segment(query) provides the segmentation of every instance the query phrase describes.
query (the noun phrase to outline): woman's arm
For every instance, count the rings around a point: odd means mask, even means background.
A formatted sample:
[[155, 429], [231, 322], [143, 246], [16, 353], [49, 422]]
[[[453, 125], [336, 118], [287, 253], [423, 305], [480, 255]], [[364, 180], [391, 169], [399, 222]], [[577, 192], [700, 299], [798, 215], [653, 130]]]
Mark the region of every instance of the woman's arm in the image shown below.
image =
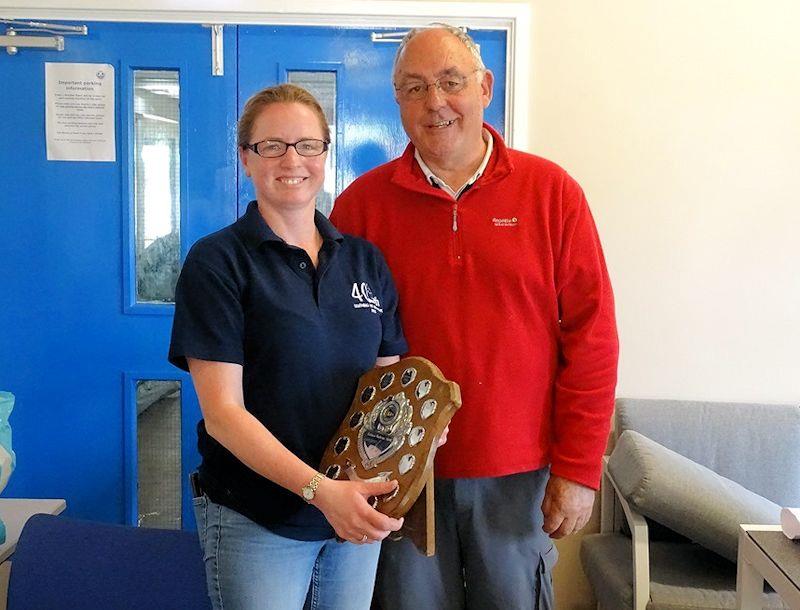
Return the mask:
[[[208, 433], [247, 466], [260, 475], [299, 495], [302, 487], [307, 484], [317, 472], [290, 451], [244, 407], [241, 365], [188, 358], [189, 367], [198, 397]], [[338, 481], [325, 478], [320, 484], [312, 504], [319, 508], [341, 538], [360, 542], [365, 534], [370, 540], [382, 540], [391, 531], [398, 531], [402, 525], [402, 520], [393, 519], [373, 509], [366, 499], [371, 496], [385, 494], [394, 490], [396, 482], [377, 483]]]

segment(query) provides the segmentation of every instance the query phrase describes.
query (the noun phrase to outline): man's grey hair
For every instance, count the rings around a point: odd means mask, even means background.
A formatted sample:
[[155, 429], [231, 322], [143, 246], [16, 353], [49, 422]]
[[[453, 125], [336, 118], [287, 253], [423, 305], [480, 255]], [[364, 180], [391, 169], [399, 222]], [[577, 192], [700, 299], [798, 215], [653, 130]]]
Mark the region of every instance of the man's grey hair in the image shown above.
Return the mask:
[[392, 72], [392, 79], [396, 76], [398, 62], [401, 54], [411, 39], [417, 35], [427, 30], [434, 29], [441, 29], [447, 31], [463, 43], [475, 60], [477, 69], [481, 71], [480, 79], [486, 69], [481, 56], [479, 47], [465, 29], [439, 22], [433, 22], [427, 26], [414, 28], [407, 33], [402, 40], [395, 55]]

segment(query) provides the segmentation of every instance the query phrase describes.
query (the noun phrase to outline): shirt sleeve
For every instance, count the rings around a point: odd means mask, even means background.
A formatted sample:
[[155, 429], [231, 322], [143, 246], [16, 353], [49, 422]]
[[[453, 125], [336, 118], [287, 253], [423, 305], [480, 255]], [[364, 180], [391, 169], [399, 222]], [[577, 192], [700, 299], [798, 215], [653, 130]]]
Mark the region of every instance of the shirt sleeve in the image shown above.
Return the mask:
[[598, 234], [583, 192], [574, 180], [568, 179], [562, 188], [562, 202], [564, 213], [561, 249], [556, 269], [556, 278], [560, 320], [559, 359], [554, 388], [554, 441], [551, 458], [552, 473], [597, 489], [599, 485], [602, 456], [607, 444], [617, 379], [618, 343], [612, 290]]
[[243, 364], [244, 360], [243, 337], [243, 313], [239, 289], [232, 278], [227, 277], [201, 262], [190, 251], [177, 282], [175, 310], [169, 354], [169, 362], [188, 372], [187, 358]]
[[381, 316], [382, 334], [382, 339], [379, 349], [378, 356], [385, 356], [404, 355], [409, 349], [402, 328], [398, 307], [399, 297], [391, 273], [381, 252], [375, 246], [375, 253], [381, 289], [381, 300], [383, 311]]

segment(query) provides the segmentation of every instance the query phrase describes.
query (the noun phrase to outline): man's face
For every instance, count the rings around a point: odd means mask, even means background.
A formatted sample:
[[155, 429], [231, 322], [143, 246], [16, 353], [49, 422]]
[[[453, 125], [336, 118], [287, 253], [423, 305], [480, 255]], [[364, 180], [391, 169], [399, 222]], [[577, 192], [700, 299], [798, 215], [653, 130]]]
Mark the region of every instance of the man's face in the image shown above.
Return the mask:
[[[394, 77], [394, 85], [401, 88], [396, 94], [403, 126], [413, 144], [427, 164], [454, 171], [465, 169], [485, 151], [482, 136], [483, 111], [491, 101], [493, 77], [490, 71], [484, 71], [482, 80], [474, 57], [461, 41], [445, 30], [431, 29], [416, 35], [405, 47], [398, 61]], [[403, 86], [412, 83], [430, 84], [439, 79], [445, 81], [449, 77], [466, 77], [466, 84], [461, 91], [448, 95], [435, 85], [431, 85], [422, 99], [409, 99], [402, 94]]]

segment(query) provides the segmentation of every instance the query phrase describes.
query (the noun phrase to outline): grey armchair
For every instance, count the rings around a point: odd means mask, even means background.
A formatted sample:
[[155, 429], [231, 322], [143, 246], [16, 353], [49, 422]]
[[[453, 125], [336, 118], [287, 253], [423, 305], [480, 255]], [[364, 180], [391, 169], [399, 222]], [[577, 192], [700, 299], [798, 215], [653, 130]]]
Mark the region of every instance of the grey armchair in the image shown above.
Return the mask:
[[[780, 506], [800, 506], [800, 406], [682, 401], [619, 399], [616, 404], [616, 446], [605, 462], [601, 492], [601, 533], [585, 536], [581, 550], [582, 565], [602, 610], [710, 610], [735, 608], [736, 556], [739, 523], [779, 523]], [[764, 594], [765, 608], [786, 608], [774, 592]]]

